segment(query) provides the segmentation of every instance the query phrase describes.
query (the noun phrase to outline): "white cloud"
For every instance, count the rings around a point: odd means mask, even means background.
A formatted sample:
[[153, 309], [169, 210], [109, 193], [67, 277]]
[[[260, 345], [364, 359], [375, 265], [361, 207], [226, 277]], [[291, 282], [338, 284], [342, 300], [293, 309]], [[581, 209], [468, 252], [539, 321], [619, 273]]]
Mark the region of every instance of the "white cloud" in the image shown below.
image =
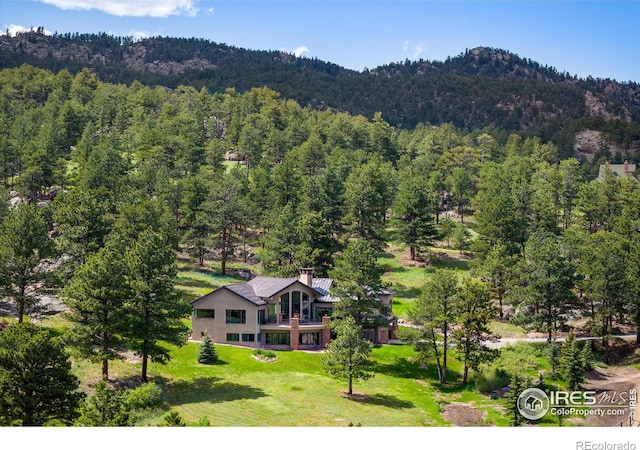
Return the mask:
[[132, 37], [137, 41], [138, 41], [150, 38], [150, 34], [145, 31], [131, 30], [127, 33], [127, 35]]
[[214, 13], [214, 8], [208, 8], [204, 11], [209, 15], [215, 14]]
[[66, 10], [98, 10], [111, 15], [120, 16], [129, 16], [142, 17], [146, 16], [158, 18], [166, 17], [174, 15], [184, 15], [195, 16], [199, 10], [197, 7], [198, 0], [37, 0], [57, 7]]
[[297, 48], [293, 52], [296, 57], [300, 57], [304, 55], [309, 53], [309, 49], [305, 46], [301, 46]]
[[423, 43], [416, 44], [411, 46], [408, 40], [405, 40], [403, 46], [403, 50], [407, 58], [411, 60], [417, 60], [422, 53], [424, 52], [425, 48], [425, 44]]
[[[15, 37], [17, 33], [22, 33], [34, 31], [37, 31], [38, 27], [30, 27], [28, 28], [20, 25], [12, 24], [5, 30], [0, 31], [0, 35], [4, 35], [8, 34], [10, 36]], [[50, 31], [43, 28], [42, 33], [48, 36], [52, 36], [54, 34]]]

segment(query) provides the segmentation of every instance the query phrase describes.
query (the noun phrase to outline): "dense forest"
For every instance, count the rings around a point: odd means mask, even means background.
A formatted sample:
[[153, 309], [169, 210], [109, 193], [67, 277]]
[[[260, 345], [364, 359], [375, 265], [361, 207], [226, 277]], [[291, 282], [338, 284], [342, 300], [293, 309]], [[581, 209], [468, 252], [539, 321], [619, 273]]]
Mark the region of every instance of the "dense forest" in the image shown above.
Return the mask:
[[557, 145], [561, 157], [573, 156], [575, 132], [589, 128], [606, 133], [608, 140], [628, 152], [636, 151], [640, 140], [640, 87], [637, 83], [593, 78], [582, 79], [500, 49], [476, 48], [442, 61], [405, 61], [357, 72], [330, 63], [276, 51], [253, 51], [199, 39], [158, 37], [137, 41], [129, 37], [118, 37], [105, 34], [68, 34], [48, 36], [35, 31], [12, 37], [0, 35], [0, 68], [12, 68], [27, 64], [57, 72], [63, 68], [75, 75], [86, 66], [104, 82], [131, 84], [136, 80], [147, 86], [163, 86], [173, 89], [187, 84], [198, 90], [204, 87], [210, 92], [224, 92], [228, 87], [243, 93], [255, 87], [265, 86], [304, 106], [342, 111], [370, 118], [378, 111], [390, 125], [411, 129], [421, 123], [436, 125], [448, 123], [467, 131], [489, 127], [524, 132]]
[[[141, 380], [146, 382], [148, 361], [163, 363], [171, 358], [165, 344], [183, 345], [189, 332], [183, 321], [191, 309], [175, 286], [178, 253], [196, 267], [215, 259], [225, 274], [231, 261], [247, 261], [263, 275], [295, 276], [301, 267], [313, 268], [318, 276], [340, 275], [343, 289], [360, 276], [367, 281], [356, 286], [365, 298], [382, 276], [377, 260], [391, 244], [407, 247], [410, 260], [418, 260], [434, 273], [414, 304], [432, 318], [419, 323], [438, 347], [435, 329], [457, 342], [468, 342], [463, 380], [481, 364], [486, 325], [495, 318], [544, 333], [551, 344], [571, 319], [580, 318], [587, 333], [600, 338], [603, 361], [611, 361], [616, 334], [640, 329], [640, 190], [635, 176], [617, 176], [605, 163], [632, 157], [639, 124], [628, 117], [614, 119], [603, 109], [600, 115], [570, 114], [545, 122], [535, 133], [521, 120], [508, 126], [493, 114], [478, 122], [459, 120], [465, 114], [403, 122], [387, 119], [383, 108], [369, 112], [343, 106], [319, 108], [317, 102], [297, 100], [265, 86], [247, 86], [209, 88], [206, 83], [177, 84], [177, 80], [194, 81], [181, 74], [165, 87], [157, 72], [130, 72], [116, 83], [93, 62], [53, 71], [24, 63], [33, 54], [13, 52], [15, 67], [0, 70], [0, 196], [11, 206], [0, 210], [0, 294], [15, 306], [20, 320], [37, 312], [45, 295], [59, 296], [64, 301], [69, 328], [64, 337], [86, 358], [102, 364], [102, 377], [109, 380], [109, 361], [120, 357], [116, 350], [125, 347], [141, 357]], [[536, 94], [536, 98], [569, 98], [585, 107], [581, 83], [607, 83], [601, 80], [578, 80], [535, 65], [538, 74], [531, 80], [518, 74], [517, 67], [499, 76], [467, 73], [461, 58], [480, 57], [474, 51], [434, 66], [443, 83], [459, 83], [465, 93], [477, 91], [476, 113], [499, 99], [479, 86], [524, 88], [530, 80], [550, 89]], [[348, 88], [328, 79], [409, 80], [430, 70], [425, 62], [379, 68], [361, 75], [304, 58], [293, 62], [308, 72], [313, 65], [326, 69], [313, 72], [334, 89]], [[57, 364], [68, 365], [59, 344], [47, 348], [48, 335], [27, 323], [1, 332], [5, 348], [21, 342], [19, 355], [29, 358], [31, 346], [40, 350], [33, 358], [62, 358]], [[432, 268], [436, 240], [470, 256], [471, 274], [459, 286], [457, 276]], [[574, 133], [584, 127], [603, 131], [624, 150], [613, 153], [605, 141], [589, 158], [573, 158]], [[56, 37], [50, 42], [97, 43], [123, 58], [133, 42], [94, 35]], [[447, 84], [436, 96], [451, 112], [474, 106], [474, 99], [444, 98], [456, 88]], [[383, 82], [362, 89], [403, 103]], [[476, 310], [439, 313], [456, 297], [461, 306], [481, 307], [482, 324]], [[203, 45], [203, 52], [213, 51], [210, 43], [184, 39], [184, 46]], [[438, 378], [447, 382], [446, 345]], [[44, 417], [19, 417], [27, 425], [47, 423]], [[103, 61], [105, 70], [130, 70]], [[52, 53], [41, 61], [63, 61]], [[0, 423], [12, 423], [13, 417], [6, 413]], [[173, 61], [185, 54], [177, 46]], [[74, 411], [64, 421], [71, 424], [77, 415]], [[45, 39], [36, 33], [23, 39]], [[244, 53], [222, 46], [219, 51]], [[162, 56], [148, 56], [151, 65]], [[336, 92], [336, 98], [357, 98]], [[0, 352], [1, 359], [18, 352]], [[69, 378], [70, 392], [78, 384]], [[159, 52], [173, 47], [159, 44]]]
[[[605, 150], [592, 162], [560, 158], [556, 144], [495, 129], [466, 131], [447, 123], [441, 126], [419, 125], [412, 130], [394, 128], [377, 113], [371, 118], [305, 107], [267, 88], [256, 88], [242, 94], [232, 89], [217, 94], [183, 85], [176, 89], [105, 83], [86, 68], [74, 76], [64, 69], [56, 74], [29, 66], [0, 71], [0, 169], [10, 204], [34, 203], [69, 267], [64, 273], [67, 278], [111, 242], [134, 243], [150, 229], [168, 246], [189, 252], [200, 264], [211, 256], [221, 260], [223, 273], [230, 258], [252, 259], [268, 274], [294, 275], [300, 267], [311, 267], [324, 276], [334, 267], [335, 257], [351, 241], [360, 239], [381, 253], [391, 240], [409, 246], [411, 258], [429, 260], [433, 239], [445, 239], [476, 256], [478, 274], [488, 280], [497, 302], [516, 305], [519, 319], [551, 334], [560, 328], [569, 311], [581, 310], [594, 321], [594, 331], [607, 336], [616, 322], [640, 324], [637, 266], [640, 219], [640, 190], [634, 178], [618, 177], [610, 170], [598, 181], [598, 168], [609, 156]], [[20, 223], [36, 220], [5, 213], [5, 233], [20, 233]], [[50, 257], [54, 249], [42, 247], [41, 258]], [[452, 211], [457, 221], [441, 217], [444, 211]], [[17, 299], [27, 299], [24, 285]]]

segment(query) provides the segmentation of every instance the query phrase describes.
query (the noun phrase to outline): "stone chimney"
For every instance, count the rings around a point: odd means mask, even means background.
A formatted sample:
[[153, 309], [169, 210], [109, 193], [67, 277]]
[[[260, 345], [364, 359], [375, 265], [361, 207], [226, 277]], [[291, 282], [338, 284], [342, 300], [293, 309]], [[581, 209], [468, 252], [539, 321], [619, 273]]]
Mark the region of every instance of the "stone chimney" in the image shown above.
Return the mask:
[[313, 283], [313, 268], [301, 268], [300, 270], [299, 281], [307, 286], [311, 288]]
[[625, 160], [624, 163], [624, 174], [627, 175], [629, 174], [629, 164], [627, 160]]

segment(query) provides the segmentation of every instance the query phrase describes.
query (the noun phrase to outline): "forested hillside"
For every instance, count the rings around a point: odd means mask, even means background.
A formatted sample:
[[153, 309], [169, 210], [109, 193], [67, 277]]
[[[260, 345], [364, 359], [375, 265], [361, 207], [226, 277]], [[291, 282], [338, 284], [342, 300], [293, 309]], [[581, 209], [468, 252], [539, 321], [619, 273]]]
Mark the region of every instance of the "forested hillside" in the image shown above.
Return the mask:
[[38, 32], [0, 37], [0, 68], [16, 67], [25, 63], [56, 72], [64, 68], [75, 74], [87, 66], [105, 82], [132, 84], [135, 80], [149, 86], [163, 86], [174, 89], [181, 85], [189, 85], [198, 90], [205, 87], [211, 92], [224, 92], [228, 87], [243, 93], [255, 87], [266, 86], [303, 106], [344, 111], [370, 118], [378, 111], [390, 125], [411, 129], [422, 122], [436, 125], [447, 123], [468, 131], [490, 127], [527, 133], [556, 143], [561, 157], [573, 157], [575, 132], [588, 129], [604, 132], [607, 141], [618, 149], [631, 153], [637, 150], [640, 137], [640, 86], [636, 83], [602, 79], [582, 79], [500, 49], [478, 48], [466, 51], [445, 61], [425, 61], [394, 63], [361, 72], [351, 71], [333, 64], [277, 51], [252, 51], [202, 40], [157, 37], [140, 41], [103, 34], [46, 36]]
[[[305, 107], [266, 88], [215, 93], [183, 86], [176, 89], [105, 83], [86, 68], [74, 76], [65, 69], [56, 74], [28, 66], [0, 71], [0, 172], [12, 205], [37, 202], [41, 222], [15, 215], [22, 207], [4, 211], [3, 236], [15, 236], [25, 223], [40, 223], [52, 233], [57, 251], [69, 265], [62, 275], [68, 277], [100, 254], [150, 238], [190, 253], [198, 264], [213, 257], [222, 262], [223, 272], [229, 259], [249, 259], [266, 274], [293, 275], [302, 267], [313, 267], [318, 275], [330, 273], [337, 255], [351, 241], [363, 242], [379, 253], [392, 241], [410, 248], [411, 258], [429, 262], [434, 239], [450, 241], [457, 250], [474, 253], [477, 273], [486, 280], [497, 303], [513, 305], [516, 319], [550, 335], [562, 327], [568, 315], [579, 312], [592, 321], [592, 332], [608, 337], [616, 326], [640, 324], [639, 290], [640, 190], [635, 179], [605, 173], [603, 181], [596, 181], [599, 164], [607, 159], [604, 153], [592, 163], [560, 158], [554, 143], [494, 130], [465, 131], [448, 124], [437, 127], [422, 124], [411, 130], [395, 129], [377, 113], [371, 118]], [[54, 249], [46, 246], [36, 254], [49, 259]], [[2, 238], [0, 251], [5, 251], [16, 238]], [[20, 293], [19, 302], [34, 298]]]

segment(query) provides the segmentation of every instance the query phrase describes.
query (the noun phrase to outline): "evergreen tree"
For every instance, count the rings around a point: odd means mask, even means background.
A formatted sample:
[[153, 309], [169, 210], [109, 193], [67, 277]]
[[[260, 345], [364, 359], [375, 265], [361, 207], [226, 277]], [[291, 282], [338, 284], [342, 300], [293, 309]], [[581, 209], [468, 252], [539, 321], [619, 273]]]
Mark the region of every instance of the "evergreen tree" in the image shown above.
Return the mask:
[[89, 256], [84, 265], [79, 268], [63, 292], [64, 303], [69, 309], [67, 316], [73, 324], [69, 334], [80, 354], [95, 362], [102, 362], [102, 377], [108, 381], [109, 369], [108, 361], [123, 358], [117, 351], [125, 342], [125, 334], [129, 326], [128, 317], [125, 312], [125, 304], [131, 297], [131, 292], [126, 280], [126, 270], [121, 247], [113, 243], [109, 243], [95, 254]]
[[340, 298], [334, 309], [334, 317], [339, 318], [351, 316], [358, 325], [385, 324], [384, 319], [389, 314], [389, 308], [380, 301], [380, 296], [384, 294], [386, 289], [380, 278], [384, 269], [377, 263], [377, 253], [372, 244], [362, 239], [357, 239], [350, 242], [342, 253], [336, 259], [335, 266], [331, 274], [336, 284], [333, 288], [333, 294]]
[[204, 364], [213, 364], [218, 360], [218, 356], [210, 336], [205, 332], [203, 336], [203, 340], [199, 347], [198, 352], [197, 359], [199, 363]]
[[467, 278], [463, 282], [458, 294], [460, 300], [458, 305], [457, 318], [458, 327], [452, 331], [452, 336], [453, 345], [464, 365], [462, 383], [467, 384], [469, 368], [478, 372], [482, 364], [491, 362], [499, 355], [499, 351], [485, 346], [486, 342], [494, 342], [499, 338], [489, 329], [489, 324], [494, 318], [496, 309], [486, 287], [479, 281]]
[[66, 193], [59, 194], [53, 203], [53, 219], [56, 224], [56, 230], [60, 234], [57, 239], [58, 245], [64, 254], [69, 255], [71, 259], [71, 264], [74, 269], [83, 264], [89, 255], [96, 252], [102, 247], [113, 224], [113, 216], [108, 212], [109, 205], [96, 196], [81, 188], [76, 188]]
[[38, 311], [39, 295], [55, 285], [55, 275], [47, 271], [43, 263], [55, 256], [55, 247], [53, 241], [48, 237], [45, 219], [40, 209], [32, 204], [23, 204], [11, 209], [0, 225], [0, 274], [0, 294], [10, 299], [18, 310], [18, 321], [21, 323], [25, 314], [34, 310]]
[[554, 338], [551, 343], [548, 345], [547, 349], [549, 360], [551, 366], [552, 376], [555, 376], [557, 371], [560, 366], [561, 348], [557, 343]]
[[396, 234], [400, 241], [408, 245], [410, 250], [410, 260], [416, 260], [416, 254], [421, 248], [429, 245], [435, 234], [432, 217], [432, 208], [429, 192], [425, 189], [426, 182], [422, 177], [413, 176], [409, 173], [403, 173], [400, 178], [397, 195], [393, 207], [393, 222], [396, 228]]
[[131, 349], [142, 357], [142, 381], [147, 382], [148, 360], [159, 363], [166, 363], [170, 358], [169, 350], [161, 342], [180, 346], [185, 343], [190, 329], [181, 322], [186, 317], [191, 309], [189, 304], [183, 301], [174, 287], [177, 270], [175, 255], [162, 236], [150, 230], [144, 230], [132, 244], [125, 251], [125, 273], [130, 295], [126, 302], [124, 311], [127, 325], [126, 339]]
[[580, 385], [584, 380], [584, 372], [585, 370], [581, 353], [579, 346], [572, 331], [571, 331], [568, 336], [563, 345], [560, 361], [561, 365], [561, 372], [564, 378], [567, 382], [568, 388], [572, 390], [580, 390]]
[[78, 415], [76, 410], [84, 394], [78, 391], [79, 381], [72, 371], [71, 363], [64, 347], [64, 343], [58, 338], [53, 338], [49, 330], [30, 323], [13, 324], [0, 333], [0, 409], [0, 426], [7, 426], [17, 423], [27, 426], [41, 426], [52, 420], [57, 420], [70, 425]]
[[458, 284], [456, 275], [450, 271], [438, 270], [425, 284], [419, 297], [409, 312], [409, 317], [412, 323], [418, 326], [421, 334], [420, 338], [415, 340], [415, 347], [425, 361], [435, 359], [438, 371], [438, 376], [440, 383], [446, 383], [448, 360], [449, 340], [452, 328], [456, 322], [460, 299], [458, 295]]
[[128, 410], [125, 397], [123, 393], [110, 391], [106, 381], [102, 379], [95, 385], [95, 393], [85, 401], [80, 410], [80, 416], [76, 424], [82, 426], [99, 427], [128, 426], [133, 425], [133, 418]]
[[547, 342], [550, 343], [556, 334], [559, 327], [564, 324], [567, 312], [574, 303], [575, 296], [573, 292], [575, 276], [575, 267], [563, 253], [561, 245], [555, 236], [546, 231], [539, 231], [532, 234], [525, 245], [525, 253], [523, 261], [522, 277], [526, 287], [523, 291], [527, 302], [533, 310], [532, 321], [538, 329], [547, 332]]
[[186, 424], [180, 415], [177, 411], [171, 411], [164, 416], [163, 422], [163, 426], [172, 427], [185, 427]]
[[322, 363], [325, 370], [332, 377], [342, 379], [347, 379], [349, 384], [348, 391], [349, 396], [353, 394], [353, 380], [366, 380], [372, 376], [370, 371], [372, 367], [373, 363], [370, 357], [372, 345], [362, 337], [362, 330], [352, 317], [346, 317], [336, 322], [334, 330], [336, 334], [336, 339], [332, 340], [325, 348], [325, 352], [322, 357]]
[[509, 385], [510, 390], [506, 393], [504, 397], [506, 400], [506, 407], [511, 426], [520, 426], [525, 419], [520, 412], [518, 406], [518, 399], [520, 395], [528, 386], [527, 381], [518, 375], [513, 373]]

